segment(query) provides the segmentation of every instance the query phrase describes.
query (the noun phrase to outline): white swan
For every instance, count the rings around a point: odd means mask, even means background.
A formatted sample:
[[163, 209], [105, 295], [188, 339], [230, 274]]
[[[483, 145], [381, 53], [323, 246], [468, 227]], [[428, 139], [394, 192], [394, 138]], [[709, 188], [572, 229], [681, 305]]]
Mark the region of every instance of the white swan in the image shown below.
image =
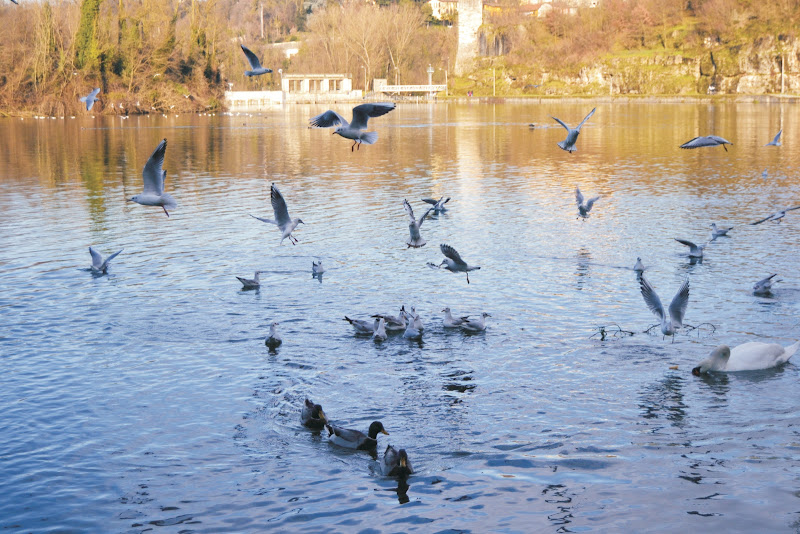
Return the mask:
[[726, 345], [721, 345], [714, 349], [708, 358], [704, 360], [696, 367], [692, 369], [692, 375], [699, 376], [710, 371], [731, 372], [768, 369], [782, 364], [788, 361], [791, 357], [800, 347], [800, 340], [792, 345], [785, 347], [780, 345], [760, 342], [748, 342], [737, 346], [731, 349]]

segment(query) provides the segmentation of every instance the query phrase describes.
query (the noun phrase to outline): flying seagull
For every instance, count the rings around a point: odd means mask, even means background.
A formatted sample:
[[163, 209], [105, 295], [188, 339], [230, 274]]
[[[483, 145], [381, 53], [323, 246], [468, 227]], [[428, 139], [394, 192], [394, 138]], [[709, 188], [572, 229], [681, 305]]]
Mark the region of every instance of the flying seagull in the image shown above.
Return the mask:
[[680, 146], [680, 148], [687, 149], [691, 149], [703, 147], [712, 147], [722, 145], [727, 153], [727, 149], [724, 144], [734, 144], [719, 136], [711, 135], [709, 136], [704, 136], [696, 137]]
[[173, 209], [178, 205], [171, 195], [163, 192], [166, 173], [162, 168], [166, 150], [167, 140], [163, 139], [148, 160], [145, 166], [142, 174], [144, 184], [143, 193], [132, 197], [127, 201], [132, 201], [142, 205], [155, 206], [161, 206], [167, 216], [170, 217], [167, 208]]
[[96, 88], [86, 96], [80, 97], [79, 100], [85, 103], [87, 111], [91, 110], [93, 106], [95, 101], [98, 100], [96, 97], [100, 91], [100, 88]]
[[274, 183], [271, 186], [271, 202], [274, 214], [274, 220], [270, 219], [262, 218], [252, 215], [250, 216], [263, 222], [271, 224], [275, 224], [282, 233], [282, 238], [280, 244], [288, 237], [293, 245], [298, 241], [291, 234], [298, 224], [303, 223], [301, 219], [297, 218], [293, 219], [290, 218], [285, 200]]
[[258, 58], [253, 52], [243, 45], [240, 44], [241, 48], [243, 51], [249, 63], [252, 70], [246, 70], [244, 74], [249, 77], [261, 75], [271, 73], [273, 69], [262, 67]]
[[781, 129], [771, 142], [770, 142], [763, 146], [781, 146], [780, 138], [782, 133], [782, 129]]
[[444, 205], [451, 200], [450, 197], [445, 197], [441, 196], [439, 200], [428, 198], [421, 199], [422, 201], [427, 203], [433, 205], [434, 214], [444, 213], [449, 210]]
[[114, 258], [124, 250], [124, 249], [117, 252], [109, 256], [104, 260], [101, 254], [96, 251], [90, 246], [89, 251], [92, 259], [91, 272], [98, 274], [106, 274], [109, 263]]
[[572, 129], [560, 119], [550, 116], [567, 130], [567, 136], [565, 140], [558, 143], [558, 146], [562, 149], [571, 153], [577, 150], [575, 146], [580, 130], [583, 125], [595, 112], [596, 108], [593, 108], [575, 129]]
[[689, 282], [688, 277], [684, 282], [669, 306], [668, 310], [665, 310], [658, 296], [650, 284], [643, 275], [639, 279], [641, 292], [645, 302], [650, 310], [661, 320], [661, 329], [663, 336], [672, 335], [674, 340], [674, 335], [677, 329], [681, 327], [688, 303], [689, 297]]
[[768, 216], [755, 222], [749, 223], [751, 225], [757, 225], [767, 221], [771, 221], [780, 222], [783, 217], [785, 217], [787, 211], [791, 211], [795, 210], [800, 209], [800, 205], [793, 207], [789, 208], [779, 211]]
[[434, 267], [444, 268], [452, 272], [465, 272], [466, 274], [468, 285], [469, 283], [469, 279], [468, 272], [482, 268], [478, 266], [471, 266], [466, 263], [455, 249], [446, 244], [441, 244], [440, 249], [445, 258], [440, 265], [430, 264]]
[[420, 227], [430, 212], [434, 210], [434, 207], [430, 207], [418, 220], [415, 219], [413, 211], [410, 205], [406, 199], [404, 199], [403, 206], [409, 218], [409, 226], [410, 238], [406, 242], [408, 247], [419, 248], [425, 245], [426, 241], [420, 236]]
[[578, 208], [579, 216], [585, 220], [585, 219], [589, 217], [589, 213], [592, 208], [594, 203], [601, 198], [601, 196], [597, 196], [584, 201], [584, 196], [576, 185], [575, 193], [576, 199], [576, 203]]
[[370, 145], [375, 143], [378, 137], [377, 132], [361, 132], [366, 129], [369, 118], [381, 116], [395, 109], [396, 105], [392, 103], [370, 103], [359, 105], [353, 108], [352, 122], [348, 123], [341, 115], [331, 110], [325, 112], [310, 119], [311, 126], [325, 128], [339, 125], [332, 133], [354, 141], [351, 149], [351, 153], [357, 144], [359, 149], [362, 142]]

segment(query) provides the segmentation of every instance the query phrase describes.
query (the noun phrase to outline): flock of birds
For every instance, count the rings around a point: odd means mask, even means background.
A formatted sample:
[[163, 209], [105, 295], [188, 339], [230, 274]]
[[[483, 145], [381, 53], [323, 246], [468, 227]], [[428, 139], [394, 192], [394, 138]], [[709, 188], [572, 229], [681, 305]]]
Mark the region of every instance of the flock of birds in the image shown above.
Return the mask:
[[[711, 371], [721, 372], [765, 369], [785, 363], [800, 347], [799, 341], [786, 348], [778, 344], [750, 342], [731, 348], [725, 345], [715, 348], [711, 355], [692, 370], [696, 376]], [[337, 112], [329, 110], [308, 120], [312, 127], [336, 127], [332, 133], [352, 141], [351, 150], [377, 142], [377, 133], [365, 131], [370, 118], [379, 117], [395, 109], [395, 103], [368, 103], [354, 107], [352, 119], [349, 123]], [[315, 430], [327, 429], [330, 441], [336, 445], [352, 449], [376, 451], [378, 433], [388, 434], [380, 421], [373, 422], [366, 433], [336, 426], [328, 420], [321, 406], [306, 399], [301, 411], [302, 425]], [[412, 306], [408, 311], [403, 305], [398, 315], [374, 314], [368, 319], [355, 319], [345, 316], [357, 335], [370, 337], [376, 342], [385, 341], [390, 334], [401, 334], [404, 339], [420, 340], [424, 329], [420, 316]], [[689, 300], [690, 285], [687, 277], [668, 307], [664, 306], [653, 287], [644, 275], [645, 267], [640, 257], [634, 266], [644, 303], [659, 320], [662, 335], [673, 337], [682, 326]], [[162, 169], [167, 145], [164, 138], [143, 167], [143, 192], [127, 200], [146, 206], [160, 206], [169, 217], [168, 209], [177, 207], [175, 199], [163, 190], [166, 171]], [[294, 245], [299, 241], [292, 234], [303, 220], [290, 217], [286, 201], [274, 182], [269, 189], [273, 218], [252, 217], [265, 223], [275, 225], [281, 234], [280, 245], [287, 239]], [[403, 207], [408, 217], [409, 237], [406, 243], [409, 248], [421, 248], [427, 243], [421, 234], [421, 227], [431, 214], [446, 213], [449, 196], [436, 199], [421, 199], [431, 206], [417, 219], [408, 200], [403, 199]], [[404, 449], [398, 450], [390, 445], [385, 449], [380, 471], [387, 476], [407, 477], [413, 470]], [[465, 316], [453, 317], [450, 307], [442, 309], [444, 328], [461, 330], [468, 333], [485, 332], [488, 313], [482, 313], [476, 319]], [[442, 243], [439, 248], [444, 257], [440, 264], [428, 263], [430, 267], [465, 273], [469, 284], [469, 273], [481, 267], [468, 264], [454, 248]], [[713, 222], [710, 241], [699, 245], [684, 239], [675, 240], [688, 248], [688, 257], [693, 261], [702, 261], [705, 249], [710, 242], [727, 235], [733, 228], [720, 228]], [[582, 127], [597, 110], [593, 109], [574, 129], [557, 118], [552, 117], [567, 130], [567, 137], [557, 145], [562, 149], [573, 154]], [[732, 145], [731, 141], [712, 135], [694, 138], [679, 147], [689, 149], [705, 147]], [[600, 195], [587, 199], [576, 186], [575, 195], [578, 217], [586, 222]], [[92, 260], [91, 271], [96, 274], [106, 274], [110, 263], [122, 250], [104, 258], [90, 246]], [[251, 76], [272, 72], [262, 67], [254, 54], [242, 45], [252, 69], [244, 74]], [[277, 330], [278, 322], [272, 322], [265, 344], [272, 351], [282, 344], [282, 340]], [[753, 290], [756, 295], [768, 295], [777, 273], [768, 276], [755, 284]], [[749, 224], [754, 225], [769, 221], [780, 223], [788, 211], [800, 209], [796, 206], [784, 209]], [[257, 289], [260, 285], [260, 271], [256, 271], [252, 279], [237, 277], [244, 289]], [[90, 111], [100, 89], [96, 89], [82, 99]], [[324, 274], [325, 270], [320, 260], [312, 262], [312, 272], [315, 277]], [[780, 146], [781, 130], [767, 146]]]

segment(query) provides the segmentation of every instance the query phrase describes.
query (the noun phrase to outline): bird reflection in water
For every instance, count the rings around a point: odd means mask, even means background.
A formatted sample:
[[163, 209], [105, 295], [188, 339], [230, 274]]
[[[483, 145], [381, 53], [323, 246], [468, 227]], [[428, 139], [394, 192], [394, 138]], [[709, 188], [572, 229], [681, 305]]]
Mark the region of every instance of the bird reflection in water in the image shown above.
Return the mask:
[[684, 427], [684, 420], [686, 416], [686, 406], [684, 399], [683, 387], [686, 379], [677, 374], [670, 374], [657, 382], [647, 387], [643, 393], [639, 405], [642, 410], [642, 417], [646, 419], [657, 419], [662, 417], [668, 420], [674, 426], [680, 428]]
[[408, 503], [409, 501], [408, 491], [410, 487], [408, 483], [406, 478], [398, 478], [398, 485], [395, 489], [397, 494], [399, 503], [402, 504]]
[[549, 497], [545, 498], [545, 502], [557, 504], [558, 511], [548, 515], [548, 519], [555, 525], [565, 525], [572, 522], [573, 516], [571, 510], [571, 506], [564, 506], [572, 503], [572, 497], [568, 495], [566, 486], [559, 484], [549, 484], [542, 492], [542, 494]]
[[576, 272], [577, 282], [577, 289], [582, 290], [586, 280], [584, 279], [590, 275], [590, 270], [591, 254], [588, 249], [582, 248], [578, 251], [576, 260], [577, 260]]

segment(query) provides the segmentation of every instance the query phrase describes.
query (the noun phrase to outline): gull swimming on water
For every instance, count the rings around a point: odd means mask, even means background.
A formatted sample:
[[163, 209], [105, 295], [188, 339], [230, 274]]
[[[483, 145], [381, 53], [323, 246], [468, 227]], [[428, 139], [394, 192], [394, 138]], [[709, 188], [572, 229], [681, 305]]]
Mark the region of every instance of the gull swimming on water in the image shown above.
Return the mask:
[[480, 266], [471, 266], [466, 263], [455, 249], [446, 244], [440, 244], [440, 250], [445, 257], [441, 264], [437, 265], [433, 264], [428, 264], [434, 267], [444, 268], [452, 272], [466, 272], [468, 285], [470, 283], [468, 273], [471, 271], [480, 269]]
[[351, 147], [351, 153], [356, 145], [360, 148], [361, 142], [370, 145], [375, 143], [378, 137], [377, 132], [361, 132], [366, 129], [369, 118], [381, 116], [395, 109], [396, 105], [392, 103], [369, 103], [359, 105], [353, 108], [352, 122], [348, 123], [341, 115], [331, 110], [325, 112], [310, 119], [311, 126], [318, 127], [331, 127], [339, 125], [332, 133], [354, 141]]
[[282, 238], [280, 244], [288, 237], [293, 245], [298, 241], [295, 237], [291, 235], [297, 225], [304, 222], [299, 218], [291, 219], [288, 210], [285, 200], [274, 183], [271, 186], [270, 197], [275, 220], [262, 218], [251, 215], [251, 216], [263, 222], [276, 225], [282, 233]]
[[243, 284], [243, 290], [258, 289], [260, 286], [260, 271], [255, 271], [254, 278], [252, 279], [248, 279], [240, 277], [235, 277]]
[[468, 316], [464, 316], [457, 318], [453, 318], [451, 314], [451, 310], [448, 306], [441, 311], [445, 313], [443, 321], [444, 328], [458, 328], [468, 322], [469, 320]]
[[261, 75], [273, 72], [268, 68], [262, 67], [258, 58], [255, 53], [254, 53], [245, 46], [240, 44], [241, 48], [243, 51], [249, 63], [252, 70], [247, 70], [243, 73], [249, 77]]
[[321, 259], [317, 262], [312, 260], [312, 273], [315, 275], [319, 275], [324, 274], [325, 270], [322, 264], [322, 260]]
[[431, 198], [425, 198], [420, 200], [427, 203], [433, 205], [434, 214], [444, 213], [449, 210], [444, 205], [451, 200], [451, 198], [442, 196], [439, 200], [435, 200]]
[[492, 316], [484, 311], [478, 319], [470, 320], [460, 326], [464, 331], [473, 333], [485, 331], [486, 327], [485, 320], [486, 318]]
[[573, 129], [556, 117], [551, 117], [564, 127], [568, 132], [565, 140], [558, 143], [558, 146], [562, 149], [571, 153], [577, 150], [575, 146], [580, 130], [583, 125], [595, 112], [596, 108], [593, 108], [581, 122], [577, 127]]
[[148, 160], [142, 173], [144, 186], [142, 194], [136, 195], [127, 200], [143, 205], [154, 206], [161, 206], [167, 216], [170, 217], [167, 208], [174, 209], [178, 204], [171, 195], [163, 192], [166, 173], [162, 168], [166, 150], [167, 140], [163, 139]]
[[282, 340], [277, 331], [278, 322], [273, 322], [270, 327], [270, 331], [269, 336], [265, 339], [265, 344], [268, 348], [273, 350], [282, 344]]
[[639, 280], [641, 292], [645, 302], [650, 310], [661, 320], [661, 329], [663, 336], [672, 335], [674, 340], [674, 335], [677, 329], [681, 327], [688, 303], [689, 297], [689, 282], [688, 277], [684, 282], [670, 304], [668, 310], [665, 310], [658, 296], [650, 284], [644, 276], [640, 276]]
[[777, 274], [777, 273], [769, 276], [757, 282], [753, 287], [753, 291], [754, 295], [758, 296], [770, 294], [771, 290], [772, 284], [781, 281], [779, 280], [772, 280]]
[[379, 319], [374, 319], [373, 321], [365, 320], [361, 320], [351, 319], [345, 315], [344, 319], [348, 321], [354, 328], [357, 334], [364, 335], [373, 335], [379, 324]]
[[724, 144], [734, 144], [721, 137], [713, 135], [708, 136], [702, 136], [696, 137], [681, 145], [680, 148], [687, 149], [691, 149], [703, 147], [712, 147], [722, 145], [727, 153], [727, 149]]
[[769, 369], [784, 364], [800, 349], [800, 340], [785, 348], [781, 345], [759, 342], [748, 342], [737, 346], [732, 349], [726, 345], [721, 345], [714, 349], [709, 357], [701, 362], [698, 366], [692, 369], [692, 375], [699, 376], [710, 371], [725, 372], [734, 372]]
[[89, 251], [92, 259], [91, 272], [98, 274], [106, 274], [109, 263], [114, 258], [124, 250], [124, 249], [110, 255], [104, 260], [101, 254], [96, 251], [90, 246]]
[[763, 146], [781, 146], [780, 138], [782, 133], [782, 129], [781, 129], [771, 142], [770, 142]]
[[80, 97], [79, 100], [85, 103], [87, 111], [91, 110], [93, 106], [95, 101], [99, 99], [96, 98], [100, 91], [100, 88], [96, 88], [86, 96]]
[[681, 239], [675, 238], [676, 241], [690, 248], [688, 255], [690, 258], [703, 258], [703, 254], [705, 245], [697, 245], [690, 241]]
[[637, 257], [637, 260], [633, 268], [633, 270], [639, 272], [639, 273], [643, 272], [645, 268], [642, 262], [640, 257]]
[[409, 227], [410, 237], [407, 243], [408, 247], [419, 248], [425, 245], [426, 241], [420, 236], [420, 227], [430, 212], [434, 210], [434, 207], [428, 208], [422, 216], [417, 221], [414, 216], [413, 210], [407, 200], [404, 198], [403, 206], [409, 218]]
[[399, 316], [395, 316], [387, 314], [376, 314], [371, 317], [379, 319], [381, 318], [385, 320], [385, 326], [387, 331], [392, 332], [397, 332], [404, 331], [407, 325], [405, 308], [402, 305]]
[[403, 338], [413, 340], [420, 340], [422, 337], [422, 333], [421, 329], [417, 326], [416, 319], [419, 316], [415, 316], [413, 319], [408, 322], [406, 329], [403, 334]]
[[377, 326], [373, 334], [373, 340], [377, 342], [381, 342], [386, 340], [388, 336], [387, 335], [385, 325], [386, 327], [386, 322], [384, 318], [380, 318]]
[[579, 188], [576, 186], [575, 192], [577, 208], [578, 208], [579, 216], [584, 220], [589, 217], [589, 213], [592, 208], [594, 203], [602, 197], [599, 195], [584, 201], [584, 197]]
[[733, 227], [721, 228], [717, 228], [716, 223], [711, 224], [712, 231], [711, 235], [711, 239], [714, 240], [719, 237], [723, 236], [727, 236], [728, 232], [733, 229]]

